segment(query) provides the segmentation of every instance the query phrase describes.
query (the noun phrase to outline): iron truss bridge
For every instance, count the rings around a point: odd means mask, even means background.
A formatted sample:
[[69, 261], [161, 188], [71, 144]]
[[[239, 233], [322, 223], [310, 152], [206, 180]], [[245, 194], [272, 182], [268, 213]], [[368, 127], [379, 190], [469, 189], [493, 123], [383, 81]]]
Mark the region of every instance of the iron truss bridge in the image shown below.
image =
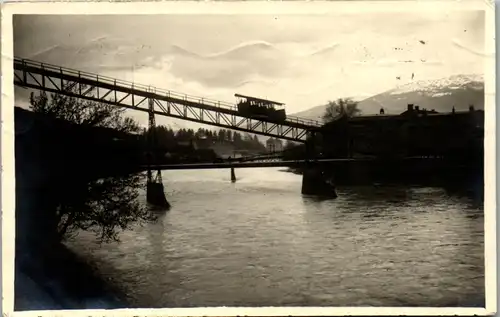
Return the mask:
[[14, 84], [21, 87], [30, 88], [113, 105], [144, 112], [230, 129], [300, 142], [304, 142], [309, 132], [318, 131], [322, 124], [317, 121], [288, 116], [285, 122], [280, 123], [262, 119], [253, 119], [239, 113], [235, 104], [193, 96], [130, 82], [86, 72], [43, 63], [26, 59], [14, 58]]

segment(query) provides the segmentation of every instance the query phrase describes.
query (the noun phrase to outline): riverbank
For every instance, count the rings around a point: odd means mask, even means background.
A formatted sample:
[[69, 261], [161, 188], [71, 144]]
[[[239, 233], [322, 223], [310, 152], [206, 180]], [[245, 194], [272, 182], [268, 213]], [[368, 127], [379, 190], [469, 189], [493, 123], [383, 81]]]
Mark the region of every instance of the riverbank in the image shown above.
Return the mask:
[[56, 214], [56, 206], [53, 199], [54, 183], [46, 180], [55, 175], [43, 169], [37, 161], [30, 161], [21, 155], [16, 158], [16, 164], [18, 168], [16, 172], [16, 241], [15, 272], [15, 310], [90, 309], [98, 309], [124, 308], [128, 306], [124, 296], [110, 282], [103, 279], [96, 268], [86, 261], [78, 256], [57, 240], [56, 236], [54, 218]]
[[[76, 255], [64, 245], [59, 242], [56, 236], [57, 216], [56, 218], [57, 197], [71, 190], [75, 184], [69, 180], [93, 173], [92, 164], [82, 164], [74, 158], [84, 157], [85, 148], [78, 141], [70, 140], [69, 136], [65, 140], [69, 143], [59, 142], [50, 142], [58, 135], [69, 135], [64, 130], [58, 130], [56, 125], [42, 124], [33, 117], [26, 116], [24, 112], [16, 111], [16, 139], [15, 150], [16, 164], [15, 223], [16, 227], [15, 256], [15, 285], [14, 304], [15, 310], [91, 309], [102, 308], [123, 308], [128, 306], [124, 295], [109, 281], [103, 279], [96, 268], [86, 261]], [[72, 156], [66, 152], [70, 141], [84, 149]], [[73, 166], [83, 166], [73, 171]], [[68, 178], [69, 173], [73, 178]]]
[[18, 250], [16, 258], [15, 310], [43, 310], [66, 309], [113, 309], [129, 307], [126, 297], [111, 281], [107, 281], [99, 274], [98, 270], [89, 263], [75, 254], [64, 245], [60, 243], [55, 243], [43, 250], [27, 251]]

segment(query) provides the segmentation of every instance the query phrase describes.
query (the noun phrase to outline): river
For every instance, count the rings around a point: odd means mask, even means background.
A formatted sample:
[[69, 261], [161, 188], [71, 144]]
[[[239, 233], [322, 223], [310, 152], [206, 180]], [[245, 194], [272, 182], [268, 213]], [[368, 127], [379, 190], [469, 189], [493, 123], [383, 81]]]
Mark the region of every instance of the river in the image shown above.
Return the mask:
[[300, 195], [301, 176], [269, 168], [236, 170], [237, 182], [231, 184], [229, 170], [168, 171], [163, 173], [166, 194], [173, 208], [160, 216], [157, 223], [136, 227], [119, 235], [122, 242], [100, 245], [94, 243], [92, 234], [82, 233], [68, 246], [99, 266], [103, 275], [122, 287], [134, 307], [264, 306], [484, 306], [484, 229], [483, 206], [465, 197], [452, 196], [440, 188], [385, 186], [338, 188], [339, 197], [334, 200], [320, 200]]

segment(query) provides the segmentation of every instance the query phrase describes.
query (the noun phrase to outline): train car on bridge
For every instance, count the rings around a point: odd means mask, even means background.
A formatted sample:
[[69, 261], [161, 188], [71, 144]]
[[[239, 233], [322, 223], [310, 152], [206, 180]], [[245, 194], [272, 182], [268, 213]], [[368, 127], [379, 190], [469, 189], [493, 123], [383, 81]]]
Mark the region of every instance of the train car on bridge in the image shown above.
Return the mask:
[[284, 108], [276, 109], [285, 105], [282, 103], [276, 102], [259, 98], [247, 96], [239, 94], [234, 95], [239, 99], [237, 103], [238, 111], [241, 114], [247, 117], [258, 119], [262, 119], [274, 122], [282, 122], [286, 121], [286, 114]]

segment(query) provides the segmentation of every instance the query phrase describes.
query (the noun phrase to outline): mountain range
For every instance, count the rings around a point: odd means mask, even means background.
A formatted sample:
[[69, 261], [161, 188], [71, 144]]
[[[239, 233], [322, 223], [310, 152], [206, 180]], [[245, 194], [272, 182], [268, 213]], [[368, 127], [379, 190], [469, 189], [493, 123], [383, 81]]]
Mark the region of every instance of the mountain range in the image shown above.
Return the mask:
[[[413, 104], [429, 110], [433, 109], [438, 112], [451, 112], [453, 107], [458, 111], [468, 109], [469, 105], [473, 105], [477, 109], [484, 109], [484, 79], [482, 75], [471, 74], [469, 75], [456, 75], [449, 77], [436, 80], [422, 81], [417, 81], [395, 87], [395, 88], [362, 100], [358, 100], [358, 107], [363, 115], [377, 114], [383, 107], [385, 114], [397, 114], [401, 113], [407, 109], [407, 104]], [[296, 116], [310, 119], [321, 120], [327, 106], [325, 104], [292, 114]]]

